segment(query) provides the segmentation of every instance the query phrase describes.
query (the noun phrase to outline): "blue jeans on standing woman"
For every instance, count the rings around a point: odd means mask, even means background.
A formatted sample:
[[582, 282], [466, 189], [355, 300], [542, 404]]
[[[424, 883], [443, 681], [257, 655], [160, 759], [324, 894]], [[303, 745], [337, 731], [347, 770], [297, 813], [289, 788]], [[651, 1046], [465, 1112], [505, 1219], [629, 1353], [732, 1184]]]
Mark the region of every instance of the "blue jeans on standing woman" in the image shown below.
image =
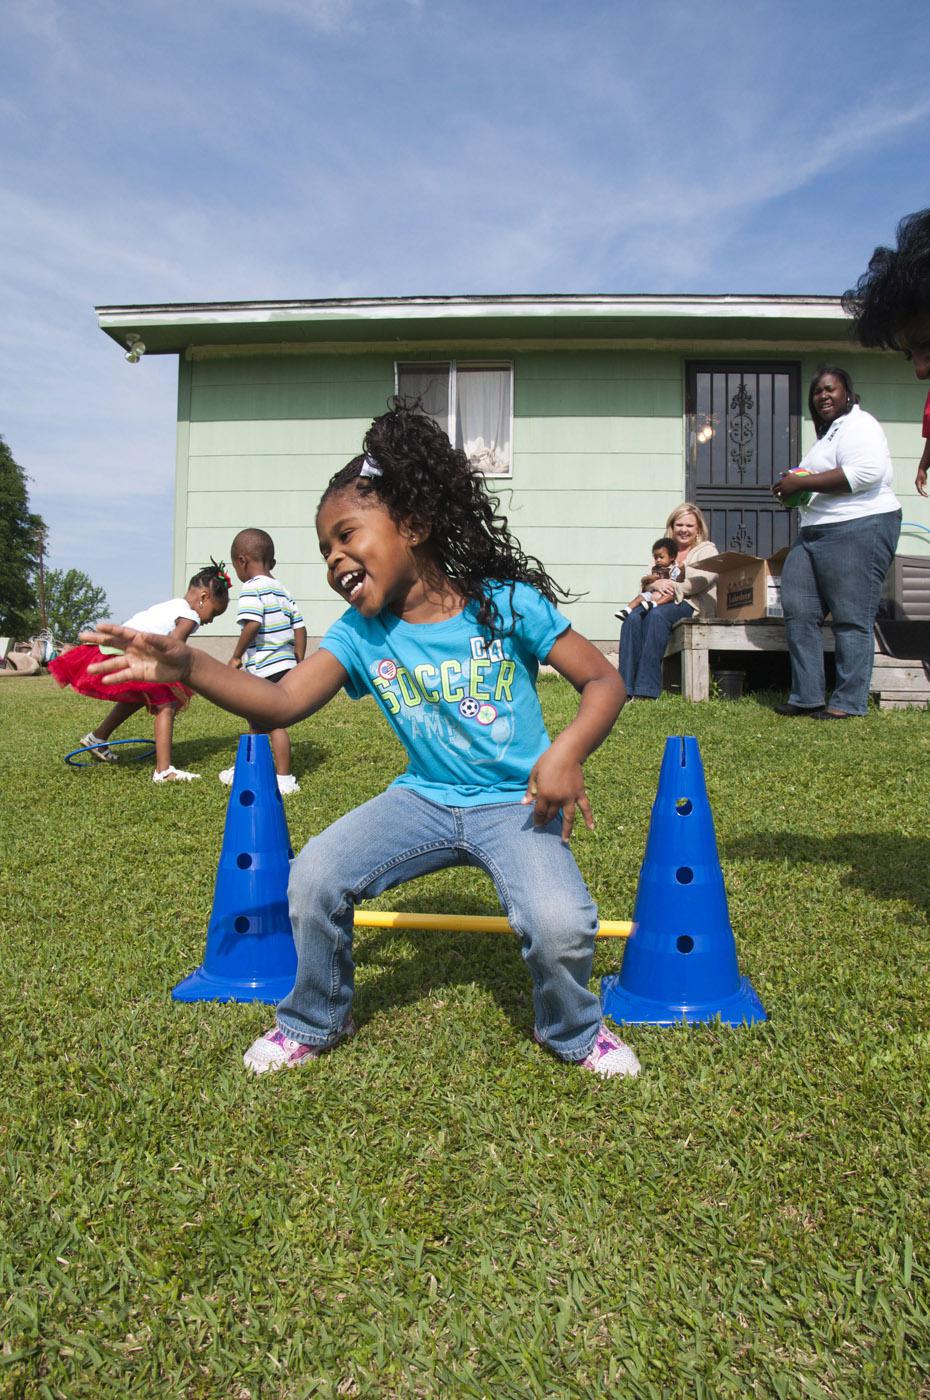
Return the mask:
[[662, 662], [672, 628], [678, 620], [692, 616], [694, 611], [690, 604], [670, 602], [645, 610], [636, 607], [624, 621], [620, 632], [619, 669], [629, 695], [642, 698], [658, 698], [662, 688]]
[[450, 808], [433, 802], [406, 788], [393, 787], [347, 814], [310, 841], [293, 862], [289, 882], [289, 905], [298, 958], [296, 985], [277, 1009], [277, 1024], [290, 1038], [319, 1047], [333, 1042], [350, 1014], [354, 987], [352, 947], [354, 905], [423, 874], [458, 865], [477, 866], [490, 874], [519, 944], [532, 981], [536, 1032], [540, 1040], [563, 1060], [582, 1060], [593, 1046], [601, 1022], [600, 999], [588, 988], [598, 921], [596, 909], [567, 844], [561, 841], [561, 817], [540, 829], [533, 827], [533, 807], [512, 803]]
[[822, 625], [829, 611], [835, 643], [836, 685], [827, 708], [851, 715], [866, 714], [874, 652], [873, 629], [885, 576], [895, 554], [902, 521], [901, 510], [820, 525], [802, 527], [785, 560], [782, 573], [781, 594], [792, 675], [790, 703], [801, 708], [817, 709], [824, 705], [825, 686]]

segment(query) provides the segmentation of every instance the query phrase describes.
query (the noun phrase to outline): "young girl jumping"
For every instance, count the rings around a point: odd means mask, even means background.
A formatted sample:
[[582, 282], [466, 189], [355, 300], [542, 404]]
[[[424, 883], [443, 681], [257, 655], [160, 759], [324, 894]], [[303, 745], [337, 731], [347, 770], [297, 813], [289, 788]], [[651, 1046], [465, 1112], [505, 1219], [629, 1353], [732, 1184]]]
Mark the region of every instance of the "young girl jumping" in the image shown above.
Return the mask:
[[[637, 1057], [601, 1021], [599, 999], [588, 989], [598, 914], [568, 846], [576, 811], [593, 827], [581, 764], [609, 733], [626, 697], [622, 681], [599, 650], [577, 633], [554, 606], [557, 587], [537, 560], [526, 558], [467, 459], [426, 415], [402, 404], [372, 423], [361, 454], [333, 477], [318, 507], [316, 527], [330, 586], [350, 606], [313, 653], [276, 685], [228, 667], [173, 640], [105, 625], [90, 640], [121, 645], [126, 654], [95, 665], [113, 681], [179, 681], [264, 730], [287, 726], [319, 710], [344, 687], [353, 699], [372, 694], [408, 752], [408, 768], [389, 788], [311, 839], [292, 865], [288, 898], [299, 963], [294, 988], [277, 1009], [277, 1025], [247, 1050], [244, 1064], [256, 1073], [299, 1066], [354, 1034], [352, 934], [354, 905], [429, 872], [460, 864], [481, 867], [492, 877], [532, 977], [536, 1040], [560, 1058], [604, 1076], [639, 1073]], [[541, 660], [555, 667], [581, 694], [576, 718], [550, 744], [534, 685]]]
[[[128, 679], [114, 683], [95, 674], [107, 651], [107, 638], [100, 637], [104, 650], [96, 645], [80, 645], [50, 662], [49, 670], [61, 687], [69, 686], [84, 696], [109, 701], [119, 697], [103, 721], [80, 740], [96, 761], [116, 763], [118, 755], [105, 743], [123, 722], [144, 706], [154, 715], [156, 761], [153, 782], [190, 782], [200, 775], [172, 767], [173, 722], [178, 711], [186, 707], [193, 691], [173, 680], [168, 682]], [[231, 580], [221, 564], [214, 562], [194, 575], [184, 596], [159, 603], [134, 615], [123, 625], [125, 629], [166, 636], [183, 643], [199, 626], [208, 624], [227, 609]]]

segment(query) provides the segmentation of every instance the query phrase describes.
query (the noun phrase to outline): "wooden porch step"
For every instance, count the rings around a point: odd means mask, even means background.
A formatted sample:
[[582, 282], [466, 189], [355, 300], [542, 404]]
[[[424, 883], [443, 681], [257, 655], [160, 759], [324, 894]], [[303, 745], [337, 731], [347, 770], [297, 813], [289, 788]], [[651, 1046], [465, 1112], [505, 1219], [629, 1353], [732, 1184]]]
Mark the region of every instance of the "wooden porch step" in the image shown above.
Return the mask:
[[[711, 685], [710, 652], [729, 653], [787, 652], [784, 623], [782, 619], [760, 619], [744, 622], [715, 619], [697, 619], [693, 621], [683, 620], [675, 625], [665, 654], [667, 658], [678, 655], [681, 659], [681, 693], [686, 698], [699, 701], [709, 698]], [[904, 660], [886, 655], [876, 648], [870, 691], [882, 709], [912, 707], [930, 708], [930, 680], [921, 662]], [[826, 625], [823, 630], [824, 650], [834, 651], [833, 631]]]

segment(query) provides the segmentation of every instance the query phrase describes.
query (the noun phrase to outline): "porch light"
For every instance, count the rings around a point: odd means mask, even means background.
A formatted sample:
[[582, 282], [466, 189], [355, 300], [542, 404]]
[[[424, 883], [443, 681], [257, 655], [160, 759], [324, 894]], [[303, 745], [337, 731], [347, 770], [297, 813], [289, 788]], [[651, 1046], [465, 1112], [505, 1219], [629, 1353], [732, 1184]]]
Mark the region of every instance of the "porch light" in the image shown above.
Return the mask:
[[132, 364], [137, 364], [145, 353], [146, 347], [140, 336], [134, 333], [130, 333], [125, 338], [125, 343], [127, 347], [126, 360]]

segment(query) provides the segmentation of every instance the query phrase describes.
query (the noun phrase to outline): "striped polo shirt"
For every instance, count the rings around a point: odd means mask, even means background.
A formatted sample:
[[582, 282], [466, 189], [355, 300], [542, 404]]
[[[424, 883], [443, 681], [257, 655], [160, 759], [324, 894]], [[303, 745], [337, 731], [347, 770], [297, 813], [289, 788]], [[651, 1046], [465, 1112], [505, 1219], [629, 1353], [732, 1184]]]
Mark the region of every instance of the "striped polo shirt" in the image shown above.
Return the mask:
[[296, 627], [304, 627], [304, 621], [295, 600], [281, 582], [270, 576], [260, 575], [248, 581], [242, 588], [238, 600], [236, 621], [240, 627], [247, 622], [259, 622], [259, 630], [252, 645], [244, 652], [243, 663], [245, 668], [254, 674], [270, 677], [291, 669], [296, 665], [294, 641]]

